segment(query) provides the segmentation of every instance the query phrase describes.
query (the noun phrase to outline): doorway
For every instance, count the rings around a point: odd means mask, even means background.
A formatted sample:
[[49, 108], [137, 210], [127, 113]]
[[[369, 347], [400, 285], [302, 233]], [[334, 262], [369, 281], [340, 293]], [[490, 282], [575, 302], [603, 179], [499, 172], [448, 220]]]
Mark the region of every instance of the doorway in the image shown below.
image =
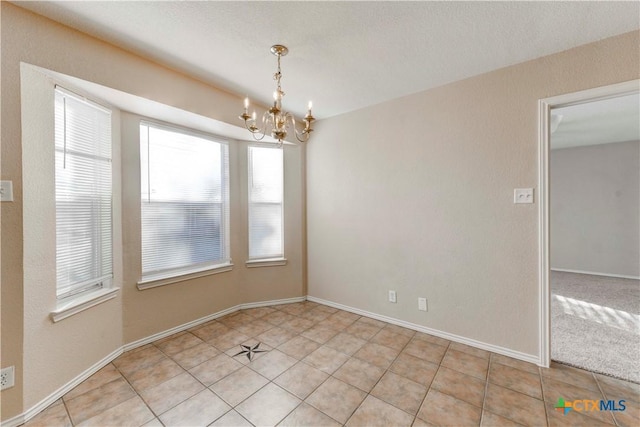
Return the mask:
[[[540, 101], [540, 194], [540, 364], [548, 367], [551, 360], [639, 382], [640, 374], [631, 357], [625, 357], [624, 353], [635, 351], [639, 327], [640, 257], [638, 225], [638, 177], [639, 162], [638, 97], [640, 80], [545, 99]], [[624, 124], [624, 115], [630, 113], [636, 128]]]

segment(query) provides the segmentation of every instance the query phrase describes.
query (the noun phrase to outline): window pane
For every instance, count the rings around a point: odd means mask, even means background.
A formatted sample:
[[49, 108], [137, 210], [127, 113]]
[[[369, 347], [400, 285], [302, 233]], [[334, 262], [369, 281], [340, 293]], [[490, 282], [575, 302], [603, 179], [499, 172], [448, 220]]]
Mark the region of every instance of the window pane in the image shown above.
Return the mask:
[[56, 89], [55, 96], [55, 177], [56, 199], [56, 261], [57, 295], [61, 298], [101, 284], [112, 275], [112, 224], [111, 123], [110, 112]]
[[276, 148], [251, 146], [249, 150], [249, 259], [284, 257], [283, 241], [283, 150]]
[[226, 235], [228, 211], [227, 145], [179, 130], [143, 123], [140, 127], [141, 173], [142, 261], [143, 276], [217, 264], [229, 261]]

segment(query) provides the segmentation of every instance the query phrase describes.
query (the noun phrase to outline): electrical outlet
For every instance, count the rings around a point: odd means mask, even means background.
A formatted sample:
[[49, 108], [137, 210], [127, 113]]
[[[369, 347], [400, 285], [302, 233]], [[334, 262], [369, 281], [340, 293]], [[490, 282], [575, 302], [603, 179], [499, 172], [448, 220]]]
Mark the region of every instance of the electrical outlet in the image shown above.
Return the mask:
[[428, 311], [427, 308], [427, 299], [425, 298], [420, 298], [422, 297], [418, 298], [418, 309], [421, 311]]
[[388, 293], [388, 298], [389, 302], [394, 303], [398, 302], [397, 301], [396, 291], [390, 290]]
[[0, 391], [14, 386], [14, 366], [9, 366], [11, 367], [3, 368], [0, 372]]
[[7, 181], [3, 180], [1, 181], [0, 182], [0, 201], [5, 201], [9, 202], [13, 201], [13, 194], [12, 181]]

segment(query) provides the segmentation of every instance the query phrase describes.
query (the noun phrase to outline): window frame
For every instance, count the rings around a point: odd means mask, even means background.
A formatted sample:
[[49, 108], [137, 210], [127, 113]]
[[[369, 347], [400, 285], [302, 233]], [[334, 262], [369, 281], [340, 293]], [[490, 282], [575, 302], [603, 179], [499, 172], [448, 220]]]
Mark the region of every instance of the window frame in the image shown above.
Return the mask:
[[[247, 251], [247, 260], [245, 264], [247, 268], [262, 267], [283, 266], [287, 264], [287, 260], [285, 256], [286, 251], [285, 240], [285, 151], [284, 146], [279, 147], [273, 144], [267, 143], [249, 143], [247, 146], [247, 176]], [[281, 180], [282, 184], [281, 199], [279, 203], [281, 207], [281, 244], [282, 250], [280, 254], [266, 254], [262, 256], [251, 256], [251, 240], [252, 218], [251, 211], [252, 205], [277, 204], [274, 202], [252, 202], [251, 198], [252, 194], [251, 188], [252, 182], [252, 173], [251, 150], [252, 148], [280, 150], [282, 157], [282, 175]]]
[[143, 252], [142, 239], [143, 226], [142, 209], [143, 198], [142, 191], [142, 177], [143, 169], [142, 158], [140, 158], [140, 165], [139, 174], [141, 178], [139, 191], [140, 221], [140, 279], [137, 283], [137, 289], [142, 290], [157, 287], [215, 274], [231, 271], [234, 265], [232, 261], [230, 243], [231, 239], [230, 220], [231, 197], [230, 190], [230, 139], [178, 125], [147, 118], [141, 118], [138, 122], [138, 153], [142, 148], [142, 127], [144, 126], [177, 133], [202, 139], [221, 145], [223, 149], [221, 160], [221, 175], [223, 194], [223, 200], [221, 204], [222, 218], [220, 232], [222, 239], [222, 249], [223, 255], [219, 263], [198, 263], [187, 266], [144, 273], [142, 263]]
[[[56, 237], [56, 296], [58, 309], [55, 311], [59, 311], [64, 307], [82, 305], [83, 301], [90, 300], [94, 297], [99, 298], [103, 295], [111, 295], [118, 289], [113, 287], [115, 246], [114, 235], [114, 199], [113, 120], [113, 109], [56, 84], [54, 88], [54, 161], [55, 163], [58, 150], [56, 138], [58, 124], [57, 113], [57, 99], [58, 94], [64, 97], [63, 103], [64, 109], [63, 116], [65, 120], [63, 134], [66, 139], [66, 100], [70, 98], [77, 102], [85, 104], [96, 110], [106, 114], [109, 122], [109, 157], [102, 159], [95, 155], [94, 161], [104, 160], [108, 163], [110, 188], [107, 195], [109, 199], [109, 212], [108, 216], [109, 226], [108, 230], [110, 246], [109, 272], [101, 274], [97, 277], [77, 283], [68, 291], [60, 293], [60, 284], [57, 277], [58, 269], [58, 241]], [[101, 235], [97, 237], [94, 235], [91, 240], [91, 252], [98, 252], [98, 264], [103, 265], [105, 255], [102, 251], [100, 240], [105, 236]], [[55, 225], [57, 236], [59, 224], [59, 212], [57, 200], [58, 190], [58, 180], [54, 178], [54, 184], [56, 205], [55, 210]], [[66, 140], [62, 142], [64, 147], [63, 155], [91, 158], [92, 156], [80, 153], [66, 152]], [[102, 216], [92, 221], [92, 230], [100, 229]], [[59, 169], [55, 164], [54, 169], [56, 177]]]

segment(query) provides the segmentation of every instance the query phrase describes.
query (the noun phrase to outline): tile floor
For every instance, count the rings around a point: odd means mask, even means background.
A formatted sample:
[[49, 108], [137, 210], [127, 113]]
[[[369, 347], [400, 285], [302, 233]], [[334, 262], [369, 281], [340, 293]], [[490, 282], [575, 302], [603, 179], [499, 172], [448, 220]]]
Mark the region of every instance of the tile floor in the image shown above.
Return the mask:
[[[422, 426], [603, 425], [640, 426], [640, 386], [557, 364], [546, 370], [535, 365], [311, 302], [292, 304], [243, 310], [125, 353], [81, 384], [25, 425], [30, 426], [273, 426]], [[566, 415], [553, 408], [559, 397], [569, 400], [582, 399], [626, 399], [625, 412], [598, 411], [586, 412], [571, 411]]]

